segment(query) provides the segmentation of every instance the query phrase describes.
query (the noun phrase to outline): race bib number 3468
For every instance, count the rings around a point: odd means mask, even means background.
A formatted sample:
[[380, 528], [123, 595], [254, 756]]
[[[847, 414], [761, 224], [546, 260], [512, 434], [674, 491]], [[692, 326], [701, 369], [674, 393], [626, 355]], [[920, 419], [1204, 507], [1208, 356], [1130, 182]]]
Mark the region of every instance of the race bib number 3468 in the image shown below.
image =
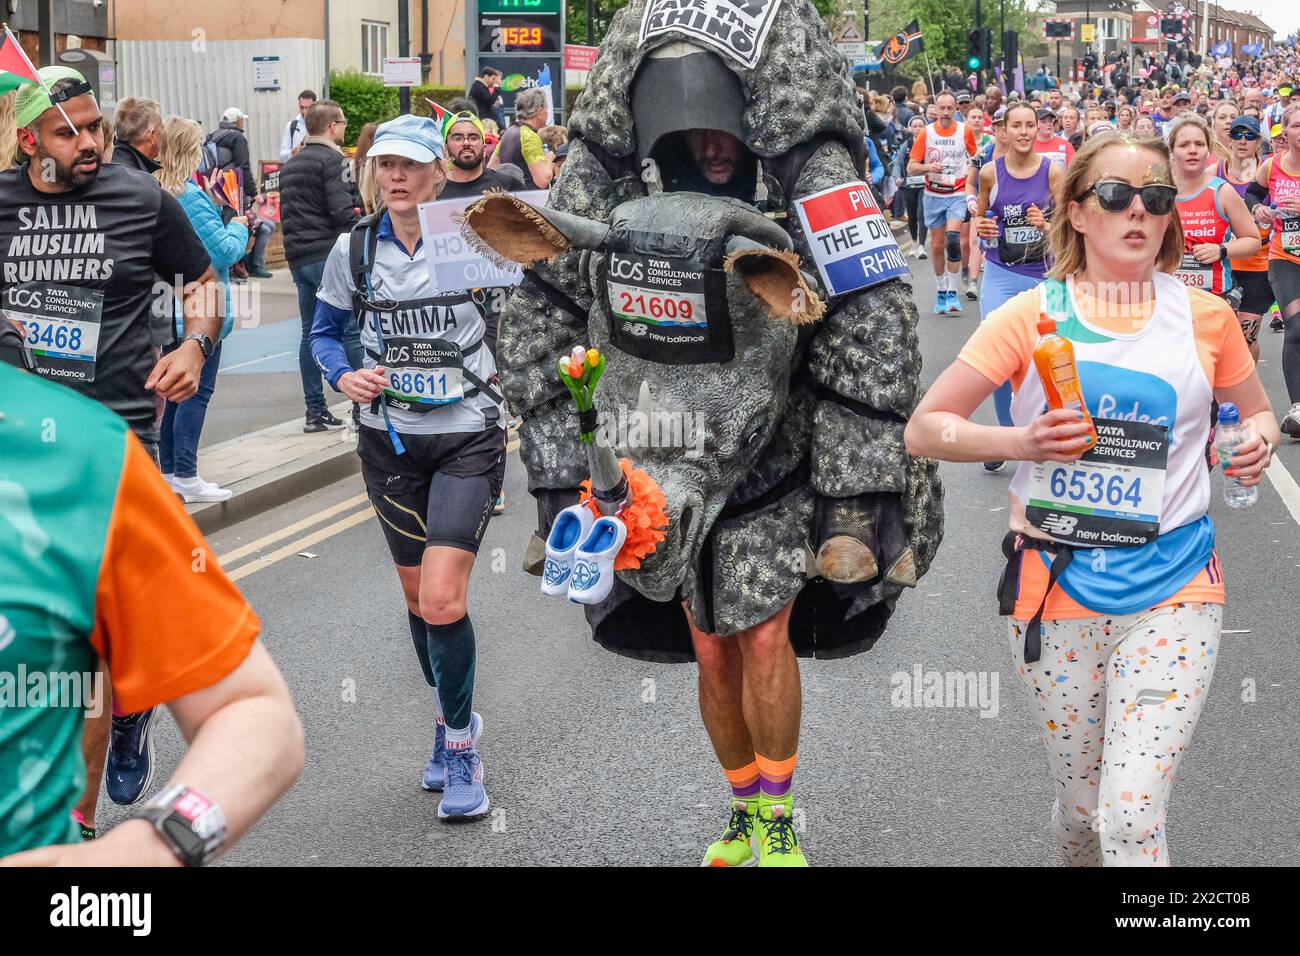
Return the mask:
[[35, 361], [35, 370], [40, 374], [70, 382], [90, 383], [94, 381], [103, 304], [103, 292], [74, 286], [30, 283], [8, 287], [3, 294], [4, 313], [10, 320], [19, 322], [24, 333], [24, 341]]
[[1096, 445], [1076, 461], [1067, 463], [1045, 462], [1033, 465], [1026, 501], [1026, 518], [1031, 524], [1056, 539], [1079, 547], [1129, 547], [1147, 544], [1159, 535], [1168, 452], [1167, 427], [1148, 423], [1099, 418], [1094, 420], [1098, 438]]

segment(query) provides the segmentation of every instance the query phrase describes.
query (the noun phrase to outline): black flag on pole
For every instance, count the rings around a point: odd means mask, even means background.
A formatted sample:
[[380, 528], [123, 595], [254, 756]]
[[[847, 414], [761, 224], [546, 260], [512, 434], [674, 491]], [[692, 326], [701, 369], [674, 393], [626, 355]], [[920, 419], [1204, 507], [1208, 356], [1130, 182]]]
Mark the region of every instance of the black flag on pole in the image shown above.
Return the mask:
[[918, 20], [914, 20], [898, 33], [882, 43], [875, 53], [880, 62], [895, 65], [899, 64], [924, 51], [921, 31]]

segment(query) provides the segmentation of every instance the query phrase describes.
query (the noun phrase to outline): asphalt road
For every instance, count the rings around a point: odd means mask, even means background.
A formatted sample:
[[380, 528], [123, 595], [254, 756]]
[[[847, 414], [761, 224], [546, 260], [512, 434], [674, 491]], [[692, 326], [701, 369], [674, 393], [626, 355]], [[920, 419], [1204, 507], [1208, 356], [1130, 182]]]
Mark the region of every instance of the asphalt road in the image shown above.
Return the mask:
[[[449, 825], [436, 820], [437, 797], [418, 788], [432, 738], [431, 706], [410, 643], [399, 589], [379, 529], [361, 501], [359, 479], [348, 480], [214, 536], [215, 550], [223, 556], [335, 505], [346, 504], [314, 524], [226, 563], [263, 620], [265, 639], [292, 689], [307, 734], [307, 767], [296, 786], [225, 859], [242, 865], [694, 864], [724, 823], [727, 791], [698, 717], [694, 666], [646, 664], [614, 656], [594, 645], [578, 611], [559, 599], [544, 599], [518, 565], [534, 518], [517, 455], [511, 455], [507, 478], [509, 512], [491, 523], [472, 581], [470, 603], [479, 645], [475, 707], [486, 719], [481, 748], [493, 813], [481, 821]], [[846, 661], [801, 662], [805, 704], [796, 791], [806, 852], [813, 864], [1040, 865], [1058, 861], [1048, 821], [1054, 793], [1029, 701], [1009, 662], [1006, 629], [994, 599], [1010, 474], [988, 475], [977, 465], [945, 465], [946, 535], [935, 566], [899, 606], [886, 635], [872, 651]], [[1300, 842], [1294, 816], [1300, 797], [1300, 671], [1294, 598], [1300, 565], [1300, 528], [1272, 483], [1265, 481], [1257, 507], [1239, 512], [1222, 507], [1216, 474], [1213, 510], [1230, 597], [1224, 638], [1209, 701], [1173, 792], [1169, 829], [1172, 861], [1180, 865], [1292, 864]], [[892, 677], [917, 669], [980, 673], [989, 692], [984, 707], [914, 709], [891, 706]], [[977, 303], [964, 300], [963, 316], [934, 317], [930, 263], [915, 263], [926, 382], [950, 362], [979, 319]], [[1261, 371], [1276, 409], [1286, 405], [1279, 364], [1281, 336], [1264, 332]], [[160, 773], [176, 766], [181, 740], [168, 717], [157, 734]], [[1300, 476], [1300, 445], [1289, 443], [1278, 454], [1291, 475]], [[103, 798], [100, 825], [122, 818]]]

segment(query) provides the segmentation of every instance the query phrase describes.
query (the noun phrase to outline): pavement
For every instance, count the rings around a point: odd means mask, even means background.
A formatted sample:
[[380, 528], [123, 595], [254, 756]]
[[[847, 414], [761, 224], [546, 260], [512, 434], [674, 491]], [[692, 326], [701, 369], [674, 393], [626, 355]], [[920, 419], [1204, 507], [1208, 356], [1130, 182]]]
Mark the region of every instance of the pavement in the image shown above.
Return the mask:
[[[396, 574], [357, 475], [349, 473], [222, 523], [210, 535], [214, 550], [261, 617], [264, 639], [292, 690], [307, 735], [307, 769], [292, 789], [225, 858], [227, 865], [696, 864], [725, 821], [727, 791], [697, 714], [695, 666], [650, 664], [617, 657], [595, 645], [579, 611], [564, 601], [544, 598], [519, 563], [536, 518], [517, 453], [506, 467], [507, 513], [490, 523], [470, 584], [470, 612], [479, 642], [475, 705], [486, 721], [481, 747], [492, 811], [477, 823], [447, 824], [436, 820], [437, 798], [418, 786], [432, 740], [431, 703], [414, 656]], [[1008, 660], [1007, 629], [994, 600], [1010, 475], [944, 462], [946, 532], [937, 560], [916, 589], [904, 595], [883, 639], [870, 652], [843, 661], [801, 661], [804, 710], [795, 792], [807, 857], [817, 865], [1056, 865], [1050, 826], [1053, 787], [1028, 697]], [[1300, 805], [1300, 658], [1293, 600], [1300, 561], [1300, 444], [1286, 441], [1254, 507], [1238, 512], [1223, 506], [1216, 474], [1212, 509], [1229, 593], [1224, 636], [1209, 699], [1173, 791], [1169, 823], [1171, 858], [1177, 865], [1290, 865], [1296, 854], [1295, 806]], [[963, 299], [962, 315], [934, 317], [931, 263], [913, 261], [925, 383], [949, 364], [978, 323], [978, 303]], [[981, 706], [897, 707], [897, 687], [917, 671], [974, 674], [986, 690]], [[1279, 361], [1281, 336], [1264, 331], [1260, 373], [1276, 410], [1287, 405]], [[184, 744], [169, 716], [157, 732], [160, 781], [176, 766]], [[241, 466], [229, 437], [203, 450], [203, 468], [256, 471], [253, 456]], [[299, 444], [303, 465], [319, 454], [344, 454], [336, 433]], [[102, 799], [99, 823], [108, 827], [126, 814]], [[248, 443], [275, 445], [275, 434], [250, 427]], [[285, 441], [295, 438], [288, 414], [276, 426]], [[991, 403], [977, 417], [994, 422]], [[256, 347], [273, 354], [269, 336]]]

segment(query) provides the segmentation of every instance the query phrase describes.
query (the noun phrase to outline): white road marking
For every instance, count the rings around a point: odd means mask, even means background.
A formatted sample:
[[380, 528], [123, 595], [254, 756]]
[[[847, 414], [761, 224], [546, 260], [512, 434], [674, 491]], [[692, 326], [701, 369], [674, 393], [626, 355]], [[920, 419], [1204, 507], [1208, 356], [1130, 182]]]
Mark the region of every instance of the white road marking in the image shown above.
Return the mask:
[[1300, 525], [1300, 486], [1295, 479], [1287, 470], [1280, 459], [1275, 456], [1265, 473], [1282, 499], [1293, 519]]
[[297, 354], [297, 350], [293, 350], [264, 356], [255, 359], [229, 366], [223, 366], [219, 369], [219, 373], [226, 372], [256, 364], [265, 361], [281, 357]]

